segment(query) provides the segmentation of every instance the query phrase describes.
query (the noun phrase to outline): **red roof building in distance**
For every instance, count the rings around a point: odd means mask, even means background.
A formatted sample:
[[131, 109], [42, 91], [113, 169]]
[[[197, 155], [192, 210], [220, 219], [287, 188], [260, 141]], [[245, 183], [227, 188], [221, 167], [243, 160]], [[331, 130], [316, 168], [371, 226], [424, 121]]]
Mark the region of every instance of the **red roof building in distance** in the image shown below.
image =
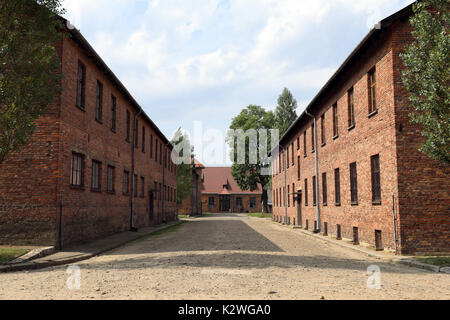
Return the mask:
[[262, 211], [262, 188], [259, 184], [257, 190], [252, 191], [246, 190], [242, 190], [234, 179], [231, 172], [231, 167], [208, 167], [203, 169], [202, 176], [202, 211], [208, 213], [230, 213], [249, 212], [253, 213]]

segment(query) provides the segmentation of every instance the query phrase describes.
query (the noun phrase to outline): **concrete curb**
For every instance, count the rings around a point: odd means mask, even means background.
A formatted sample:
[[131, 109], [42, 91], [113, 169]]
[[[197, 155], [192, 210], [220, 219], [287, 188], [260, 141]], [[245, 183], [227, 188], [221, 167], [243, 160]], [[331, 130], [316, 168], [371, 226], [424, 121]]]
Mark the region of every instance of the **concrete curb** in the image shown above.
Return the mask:
[[31, 251], [26, 254], [19, 257], [11, 261], [6, 263], [7, 265], [11, 265], [23, 263], [27, 262], [31, 260], [44, 257], [51, 254], [55, 252], [55, 247], [46, 247], [44, 248], [40, 248], [31, 250]]
[[109, 251], [120, 247], [126, 244], [146, 237], [154, 233], [165, 229], [174, 226], [178, 225], [182, 223], [182, 221], [177, 221], [177, 222], [163, 226], [145, 234], [140, 235], [133, 238], [130, 238], [120, 243], [115, 244], [107, 248], [96, 251], [92, 253], [81, 254], [74, 256], [68, 257], [60, 260], [34, 261], [30, 261], [21, 263], [4, 265], [5, 266], [0, 266], [0, 273], [13, 272], [23, 271], [30, 270], [36, 270], [54, 266], [66, 265], [81, 261], [86, 260]]
[[437, 273], [443, 273], [450, 274], [450, 267], [441, 267], [420, 262], [412, 260], [412, 257], [402, 257], [394, 256], [390, 257], [376, 252], [372, 252], [366, 249], [362, 248], [358, 245], [354, 245], [338, 240], [331, 239], [327, 236], [324, 236], [320, 234], [316, 234], [298, 227], [294, 227], [287, 225], [280, 224], [272, 220], [272, 222], [278, 225], [289, 228], [295, 231], [299, 231], [304, 234], [314, 238], [329, 242], [330, 243], [353, 250], [371, 257], [379, 259], [389, 263], [396, 264], [400, 264], [425, 270]]

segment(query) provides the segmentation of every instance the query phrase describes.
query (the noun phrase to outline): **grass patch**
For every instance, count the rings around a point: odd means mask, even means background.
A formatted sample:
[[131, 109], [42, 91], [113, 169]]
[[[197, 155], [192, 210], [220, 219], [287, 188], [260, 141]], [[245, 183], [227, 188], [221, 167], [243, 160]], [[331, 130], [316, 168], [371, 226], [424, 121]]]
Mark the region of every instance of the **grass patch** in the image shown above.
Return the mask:
[[414, 258], [420, 262], [429, 264], [442, 267], [450, 267], [450, 256], [429, 257], [428, 257], [424, 257], [420, 256]]
[[30, 249], [18, 248], [0, 248], [0, 264], [5, 263], [23, 255], [30, 251]]
[[248, 213], [248, 216], [260, 218], [272, 218], [272, 214], [268, 213]]
[[178, 215], [178, 218], [189, 218], [189, 215]]

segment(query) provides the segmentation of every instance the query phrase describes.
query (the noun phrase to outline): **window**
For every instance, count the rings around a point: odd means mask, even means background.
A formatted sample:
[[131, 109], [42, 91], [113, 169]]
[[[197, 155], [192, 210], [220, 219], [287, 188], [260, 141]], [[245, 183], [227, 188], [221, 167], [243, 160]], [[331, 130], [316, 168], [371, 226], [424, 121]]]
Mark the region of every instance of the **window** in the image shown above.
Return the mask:
[[133, 176], [133, 187], [134, 185], [133, 189], [134, 197], [137, 197], [138, 191], [138, 177], [135, 173]]
[[316, 176], [313, 176], [313, 182], [312, 180], [313, 184], [312, 188], [313, 198], [313, 206], [316, 206], [317, 204], [317, 200], [316, 195], [317, 197], [316, 190], [316, 185], [317, 181], [316, 180]]
[[159, 200], [160, 200], [164, 199], [161, 197], [163, 196], [162, 193], [162, 185], [163, 184], [159, 183]]
[[315, 144], [314, 129], [314, 125], [312, 125], [311, 128], [311, 149], [314, 154], [315, 151]]
[[355, 126], [355, 122], [354, 103], [354, 91], [352, 87], [348, 92], [348, 125], [349, 129], [353, 128]]
[[256, 208], [256, 199], [255, 197], [251, 197], [250, 200], [250, 208]]
[[213, 197], [209, 197], [208, 202], [208, 207], [210, 208], [214, 208], [215, 204], [215, 198]]
[[305, 130], [303, 135], [304, 139], [303, 145], [304, 153], [304, 157], [307, 157], [307, 143], [306, 145], [307, 140], [306, 136], [306, 132]]
[[145, 188], [145, 178], [143, 177], [139, 178], [141, 179], [140, 192], [140, 197], [143, 198], [144, 198]]
[[134, 137], [134, 144], [135, 148], [138, 148], [138, 128], [139, 122], [136, 118], [135, 122], [135, 126], [134, 127], [135, 131], [133, 135]]
[[108, 165], [107, 170], [107, 192], [112, 193], [116, 192], [115, 191], [115, 167]]
[[159, 151], [159, 162], [161, 166], [162, 164], [162, 155], [163, 157], [162, 152], [162, 143], [160, 143], [159, 146], [160, 146]]
[[300, 150], [300, 138], [301, 137], [297, 136], [297, 150]]
[[164, 167], [167, 168], [167, 148], [164, 148], [164, 161], [163, 161], [164, 163]]
[[145, 149], [146, 141], [145, 142], [146, 135], [145, 128], [143, 125], [142, 130], [142, 152], [145, 153]]
[[323, 199], [323, 205], [326, 206], [327, 204], [327, 178], [326, 173], [323, 173], [322, 176], [322, 183]]
[[111, 120], [110, 127], [111, 131], [116, 132], [116, 117], [117, 101], [115, 96], [113, 94], [111, 97]]
[[131, 116], [129, 111], [127, 109], [126, 114], [126, 141], [129, 142], [130, 142], [130, 134], [131, 120]]
[[94, 160], [92, 160], [92, 169], [91, 186], [91, 190], [96, 191], [101, 191], [101, 162]]
[[84, 186], [84, 155], [77, 153], [73, 152], [75, 153], [72, 153], [71, 172], [71, 177], [70, 182], [71, 186], [82, 187]]
[[289, 146], [288, 146], [284, 153], [286, 158], [286, 163], [288, 169], [290, 165], [289, 156]]
[[123, 186], [122, 191], [124, 195], [128, 195], [129, 193], [129, 171], [125, 170], [124, 169], [123, 176]]
[[295, 162], [294, 149], [294, 142], [291, 143], [291, 149], [292, 153], [291, 157], [292, 155], [292, 166], [295, 166]]
[[283, 154], [279, 153], [279, 173], [283, 172], [282, 171], [283, 166], [284, 168], [284, 165], [282, 161], [282, 155]]
[[357, 171], [356, 162], [350, 164], [350, 179], [351, 199], [351, 204], [355, 205], [358, 204], [357, 184]]
[[368, 87], [369, 107], [369, 115], [374, 113], [377, 111], [376, 96], [376, 71], [374, 67], [368, 74]]
[[240, 208], [244, 207], [242, 205], [242, 199], [241, 197], [237, 197], [236, 200], [236, 207]]
[[297, 172], [298, 180], [299, 182], [301, 178], [300, 163], [300, 156], [297, 156]]
[[335, 204], [336, 206], [340, 206], [341, 202], [340, 195], [340, 170], [341, 169], [337, 168], [335, 170]]
[[76, 106], [77, 106], [84, 110], [85, 108], [85, 97], [86, 77], [86, 69], [84, 65], [79, 61], [78, 64], [77, 85]]
[[151, 133], [150, 138], [150, 143], [149, 150], [150, 158], [154, 157], [153, 156], [153, 136]]
[[323, 147], [326, 143], [325, 136], [325, 114], [322, 114], [321, 119], [321, 141]]
[[295, 207], [295, 183], [293, 183], [292, 186], [292, 197], [293, 207]]
[[95, 118], [98, 122], [102, 122], [102, 118], [103, 100], [103, 86], [101, 82], [97, 81], [96, 96], [96, 101]]
[[305, 206], [308, 206], [308, 182], [306, 178], [305, 180], [305, 188], [304, 192], [305, 196]]
[[371, 157], [371, 169], [372, 191], [372, 200], [373, 204], [381, 204], [381, 195], [380, 174], [380, 170], [379, 155], [375, 155]]
[[332, 108], [333, 112], [333, 134], [334, 138], [337, 138], [339, 136], [338, 125], [338, 108], [337, 103], [335, 103]]
[[155, 139], [155, 162], [159, 161], [157, 160], [158, 158], [158, 141], [159, 140]]
[[290, 207], [290, 187], [288, 184], [287, 189], [287, 195], [288, 207]]

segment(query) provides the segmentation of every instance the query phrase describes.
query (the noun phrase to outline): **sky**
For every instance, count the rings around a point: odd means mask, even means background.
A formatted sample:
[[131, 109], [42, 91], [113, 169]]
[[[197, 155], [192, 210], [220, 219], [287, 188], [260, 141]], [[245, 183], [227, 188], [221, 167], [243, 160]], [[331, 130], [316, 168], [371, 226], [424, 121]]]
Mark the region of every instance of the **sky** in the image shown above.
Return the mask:
[[[297, 111], [299, 115], [321, 88], [375, 24], [379, 21], [413, 2], [411, 0], [63, 0], [63, 6], [67, 11], [65, 16], [80, 31], [169, 140], [180, 126], [189, 133], [196, 148], [200, 150], [205, 143], [206, 132], [225, 135], [233, 117], [250, 104], [259, 105], [269, 110], [274, 110], [280, 93], [285, 86], [292, 92], [299, 106]], [[206, 156], [200, 153], [199, 158], [207, 165], [221, 165]], [[201, 129], [203, 134], [194, 134], [194, 128]]]

